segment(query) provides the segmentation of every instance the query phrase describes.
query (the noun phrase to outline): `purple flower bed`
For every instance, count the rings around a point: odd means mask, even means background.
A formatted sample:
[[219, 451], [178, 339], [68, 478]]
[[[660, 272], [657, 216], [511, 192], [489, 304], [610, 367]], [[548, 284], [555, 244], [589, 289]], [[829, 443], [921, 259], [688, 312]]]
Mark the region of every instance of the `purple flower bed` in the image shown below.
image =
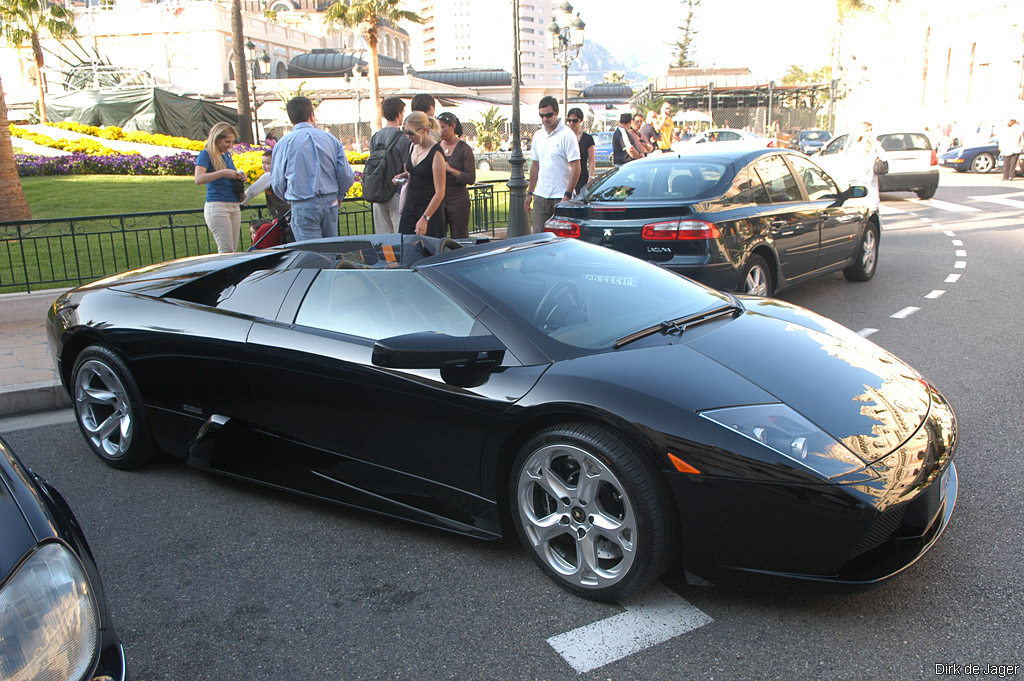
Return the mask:
[[188, 151], [170, 156], [156, 156], [148, 157], [132, 154], [118, 154], [106, 156], [96, 156], [80, 152], [65, 156], [51, 157], [28, 154], [16, 154], [15, 159], [19, 175], [23, 177], [50, 175], [88, 174], [117, 175], [164, 175], [187, 176], [194, 174], [196, 156]]

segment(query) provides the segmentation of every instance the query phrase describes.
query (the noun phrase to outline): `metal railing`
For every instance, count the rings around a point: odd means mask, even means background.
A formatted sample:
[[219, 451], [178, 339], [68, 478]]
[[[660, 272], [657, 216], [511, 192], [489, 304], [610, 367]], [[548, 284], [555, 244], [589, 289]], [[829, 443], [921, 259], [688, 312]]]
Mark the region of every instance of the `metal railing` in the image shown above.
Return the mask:
[[[75, 286], [133, 269], [178, 258], [216, 252], [216, 245], [205, 223], [202, 209], [193, 209], [5, 222], [0, 222], [0, 293], [25, 292], [41, 289]], [[496, 235], [498, 230], [507, 226], [508, 192], [505, 183], [479, 183], [470, 187], [471, 206], [470, 233]], [[339, 210], [339, 235], [373, 234], [372, 205], [358, 199], [346, 199]], [[239, 248], [245, 251], [251, 244], [248, 225], [253, 221], [267, 218], [266, 206], [244, 206]]]

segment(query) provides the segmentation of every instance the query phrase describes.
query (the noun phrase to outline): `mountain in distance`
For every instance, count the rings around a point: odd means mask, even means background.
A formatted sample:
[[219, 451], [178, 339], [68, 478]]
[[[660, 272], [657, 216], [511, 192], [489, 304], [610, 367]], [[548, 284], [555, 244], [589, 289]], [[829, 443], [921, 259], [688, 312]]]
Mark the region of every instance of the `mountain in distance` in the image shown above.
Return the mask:
[[[665, 64], [659, 67], [655, 64], [638, 61], [639, 54], [630, 55], [625, 58], [628, 64], [610, 52], [600, 44], [591, 40], [586, 40], [579, 55], [573, 63], [569, 71], [570, 81], [577, 79], [584, 79], [589, 85], [603, 82], [606, 74], [612, 71], [624, 72], [627, 80], [631, 84], [639, 84], [646, 83], [649, 77], [656, 75], [663, 75], [665, 71]], [[651, 55], [643, 55], [644, 60]]]

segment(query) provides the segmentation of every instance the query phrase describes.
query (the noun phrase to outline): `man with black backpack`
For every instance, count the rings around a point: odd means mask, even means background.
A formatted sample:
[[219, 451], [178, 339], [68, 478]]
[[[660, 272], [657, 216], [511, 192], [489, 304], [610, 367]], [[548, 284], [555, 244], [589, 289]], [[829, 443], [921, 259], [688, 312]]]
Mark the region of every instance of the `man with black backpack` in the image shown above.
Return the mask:
[[370, 141], [371, 154], [364, 167], [363, 182], [363, 198], [372, 203], [372, 210], [375, 233], [397, 233], [400, 220], [400, 188], [391, 181], [394, 177], [403, 172], [405, 165], [408, 161], [410, 150], [410, 142], [402, 130], [405, 104], [399, 97], [388, 97], [382, 101], [382, 113], [387, 122], [385, 127], [374, 134]]

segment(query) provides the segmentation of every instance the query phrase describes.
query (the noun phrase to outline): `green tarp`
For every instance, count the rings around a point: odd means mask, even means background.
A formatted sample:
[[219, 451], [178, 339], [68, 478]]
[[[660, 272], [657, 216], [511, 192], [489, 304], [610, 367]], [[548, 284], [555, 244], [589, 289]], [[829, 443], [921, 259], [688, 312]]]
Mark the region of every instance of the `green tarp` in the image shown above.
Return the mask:
[[237, 112], [233, 109], [197, 99], [183, 97], [155, 88], [135, 88], [119, 90], [83, 90], [60, 95], [49, 95], [46, 100], [47, 116], [51, 122], [69, 121], [87, 125], [120, 127], [127, 131], [139, 131], [164, 134], [198, 140], [205, 140], [212, 125], [222, 121], [238, 126]]

